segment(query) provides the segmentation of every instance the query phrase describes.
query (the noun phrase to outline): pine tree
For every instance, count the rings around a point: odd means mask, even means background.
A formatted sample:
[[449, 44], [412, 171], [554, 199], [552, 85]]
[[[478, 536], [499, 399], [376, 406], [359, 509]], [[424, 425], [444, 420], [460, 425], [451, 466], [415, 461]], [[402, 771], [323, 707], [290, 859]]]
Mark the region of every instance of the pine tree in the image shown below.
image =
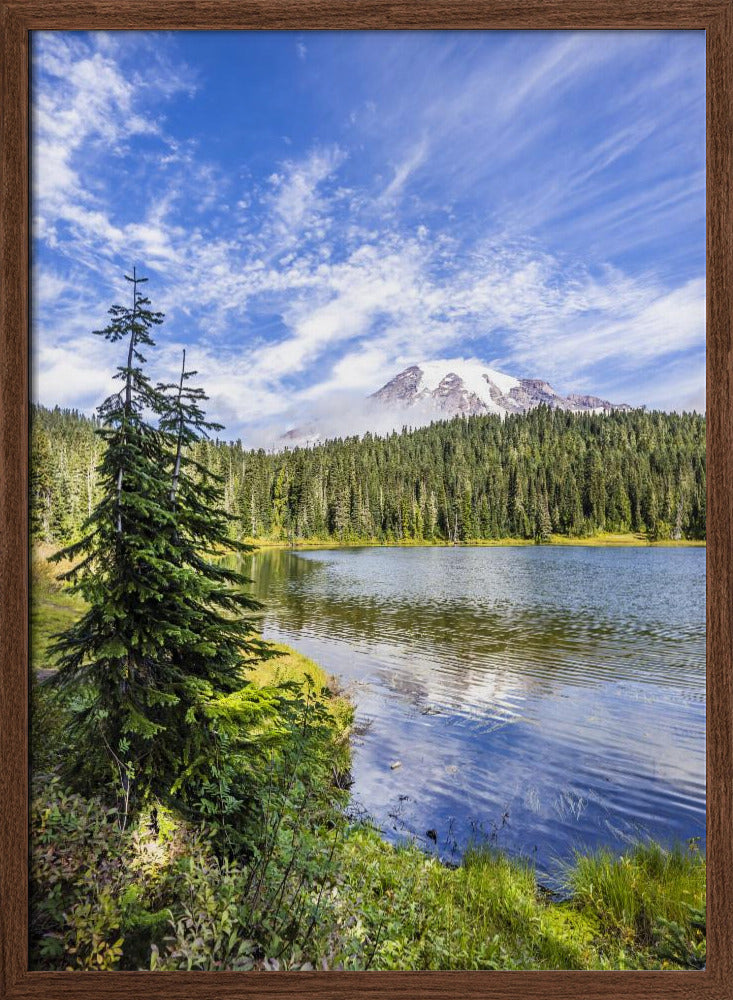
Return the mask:
[[[172, 520], [162, 527], [168, 531], [167, 563], [162, 569], [166, 589], [159, 610], [159, 626], [165, 638], [168, 682], [177, 699], [169, 710], [164, 707], [162, 716], [169, 738], [158, 740], [152, 754], [157, 793], [164, 794], [170, 787], [184, 803], [190, 796], [191, 786], [199, 781], [203, 793], [220, 783], [214, 794], [221, 797], [223, 776], [216, 774], [215, 759], [222, 749], [216, 721], [216, 699], [248, 688], [246, 672], [250, 664], [274, 654], [270, 646], [257, 635], [251, 615], [261, 606], [244, 591], [249, 580], [222, 562], [222, 555], [251, 553], [253, 546], [232, 539], [233, 515], [226, 511], [224, 501], [224, 478], [196, 460], [192, 452], [195, 444], [223, 427], [207, 420], [200, 405], [208, 399], [202, 389], [188, 385], [197, 372], [185, 370], [185, 350], [179, 383], [158, 385], [162, 400], [160, 429], [174, 445], [167, 467]], [[186, 735], [184, 741], [169, 736], [183, 727]], [[256, 693], [248, 691], [255, 698], [249, 708], [256, 712]]]
[[[131, 306], [112, 305], [110, 324], [96, 333], [112, 343], [126, 339], [127, 359], [115, 376], [123, 385], [98, 408], [102, 424], [97, 431], [106, 446], [99, 469], [101, 497], [83, 527], [83, 537], [53, 558], [73, 560], [75, 567], [62, 576], [87, 601], [88, 611], [56, 641], [53, 651], [58, 658], [57, 687], [75, 695], [75, 722], [68, 771], [79, 781], [88, 780], [100, 789], [99, 749], [117, 798], [122, 825], [131, 811], [154, 795], [168, 797], [200, 761], [209, 759], [217, 730], [206, 709], [216, 695], [237, 690], [245, 684], [243, 655], [265, 655], [264, 645], [252, 636], [252, 623], [236, 615], [254, 609], [254, 602], [232, 587], [242, 582], [236, 573], [210, 561], [230, 548], [219, 483], [204, 467], [185, 457], [188, 447], [215, 425], [207, 424], [199, 405], [204, 393], [188, 388], [185, 367], [173, 397], [170, 386], [153, 386], [145, 373], [142, 346], [154, 347], [151, 330], [164, 320], [138, 288], [144, 281], [133, 272]], [[160, 428], [149, 422], [156, 414], [162, 418]]]
[[151, 329], [162, 322], [162, 315], [151, 310], [149, 301], [137, 288], [145, 280], [132, 276], [132, 306], [112, 305], [109, 325], [94, 333], [113, 343], [127, 339], [127, 359], [114, 376], [124, 385], [98, 408], [101, 424], [98, 432], [107, 446], [99, 470], [103, 496], [85, 523], [83, 539], [56, 554], [55, 559], [81, 560], [64, 576], [89, 604], [89, 611], [54, 644], [59, 666], [55, 681], [62, 687], [74, 686], [86, 692], [87, 700], [77, 712], [78, 742], [83, 757], [70, 761], [71, 768], [85, 772], [84, 755], [101, 742], [120, 784], [122, 813], [126, 816], [136, 792], [136, 782], [153, 739], [163, 729], [154, 717], [169, 693], [162, 691], [153, 676], [160, 656], [161, 638], [158, 628], [159, 587], [157, 561], [161, 553], [161, 525], [170, 521], [163, 436], [148, 424], [144, 413], [160, 409], [160, 399], [143, 370], [142, 346], [154, 346]]
[[535, 519], [535, 541], [539, 544], [544, 544], [551, 541], [552, 523], [549, 511], [548, 499], [546, 491], [543, 487], [540, 491], [537, 499]]

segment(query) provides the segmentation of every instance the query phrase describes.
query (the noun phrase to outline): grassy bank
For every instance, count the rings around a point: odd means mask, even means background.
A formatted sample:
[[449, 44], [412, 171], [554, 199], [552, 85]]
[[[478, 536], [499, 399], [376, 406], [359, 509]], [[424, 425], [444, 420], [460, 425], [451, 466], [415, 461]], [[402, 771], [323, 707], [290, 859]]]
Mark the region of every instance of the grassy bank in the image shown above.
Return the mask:
[[[169, 805], [153, 803], [122, 830], [115, 809], [95, 796], [71, 792], [57, 776], [68, 732], [63, 709], [44, 684], [34, 690], [31, 923], [31, 967], [35, 969], [542, 969], [697, 968], [704, 962], [705, 860], [694, 847], [667, 852], [654, 845], [638, 846], [620, 858], [607, 853], [579, 856], [565, 874], [565, 899], [552, 897], [540, 887], [530, 865], [478, 846], [457, 868], [446, 866], [411, 843], [398, 848], [386, 843], [375, 829], [349, 821], [343, 786], [350, 759], [351, 703], [317, 664], [288, 647], [279, 647], [280, 656], [254, 666], [249, 677], [261, 689], [300, 684], [324, 710], [327, 723], [313, 735], [315, 757], [329, 761], [315, 790], [287, 773], [264, 787], [268, 803], [263, 822], [237, 850], [223, 852], [207, 822], [192, 823]], [[52, 671], [47, 649], [50, 634], [70, 623], [83, 609], [54, 581], [55, 571], [38, 552], [33, 562], [32, 659], [38, 673]]]
[[[374, 547], [416, 548], [427, 547], [453, 547], [454, 543], [441, 539], [419, 539], [387, 540], [365, 539], [342, 541], [327, 537], [322, 539], [302, 538], [287, 540], [279, 538], [247, 538], [242, 540], [263, 549], [277, 548], [281, 549], [290, 548], [299, 550]], [[706, 547], [706, 540], [682, 539], [666, 539], [650, 540], [645, 533], [612, 533], [608, 532], [586, 537], [576, 537], [553, 534], [545, 545], [601, 547]], [[486, 547], [533, 546], [537, 544], [534, 540], [511, 537], [496, 539], [471, 539], [456, 543], [454, 547]]]
[[56, 578], [60, 570], [49, 563], [46, 558], [52, 550], [48, 547], [34, 549], [31, 558], [31, 665], [34, 672], [39, 670], [47, 673], [51, 666], [47, 650], [53, 635], [67, 628], [83, 611], [83, 602], [77, 597], [71, 594], [60, 585]]
[[416, 846], [389, 847], [373, 831], [357, 831], [347, 840], [344, 867], [350, 891], [346, 893], [346, 908], [358, 897], [366, 947], [373, 949], [372, 966], [385, 969], [594, 969], [690, 967], [704, 957], [704, 936], [699, 922], [704, 920], [705, 862], [692, 850], [666, 852], [656, 846], [638, 846], [620, 858], [603, 853], [580, 857], [565, 873], [568, 898], [558, 902], [540, 890], [532, 866], [483, 847], [466, 853], [459, 868], [450, 868], [427, 856]]
[[114, 813], [100, 802], [68, 793], [53, 778], [37, 783], [32, 805], [32, 968], [211, 969], [665, 969], [701, 967], [705, 957], [705, 861], [693, 851], [665, 852], [655, 846], [640, 846], [621, 857], [584, 856], [567, 872], [568, 900], [552, 901], [538, 886], [531, 866], [482, 849], [467, 854], [459, 868], [449, 868], [412, 845], [394, 848], [368, 827], [350, 827], [337, 837], [324, 824], [325, 852], [311, 848], [296, 860], [290, 875], [306, 884], [293, 927], [278, 900], [291, 904], [292, 886], [280, 897], [281, 866], [274, 864], [261, 893], [268, 906], [253, 898], [250, 864], [245, 858], [222, 861], [212, 849], [205, 827], [195, 828], [159, 806], [154, 827], [149, 812], [121, 834]]

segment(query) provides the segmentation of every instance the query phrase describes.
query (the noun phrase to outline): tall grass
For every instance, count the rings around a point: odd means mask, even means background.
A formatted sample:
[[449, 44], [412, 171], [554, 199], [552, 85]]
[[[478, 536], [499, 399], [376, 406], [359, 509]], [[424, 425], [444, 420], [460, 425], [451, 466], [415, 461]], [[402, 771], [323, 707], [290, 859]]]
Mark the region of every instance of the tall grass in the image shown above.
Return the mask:
[[608, 935], [615, 933], [621, 941], [632, 942], [639, 947], [650, 947], [663, 933], [665, 925], [672, 923], [689, 935], [693, 944], [704, 920], [706, 885], [706, 867], [704, 859], [693, 842], [687, 850], [680, 847], [666, 850], [657, 844], [641, 844], [619, 857], [606, 850], [589, 855], [577, 855], [573, 866], [566, 873], [567, 885], [576, 903], [596, 915]]
[[451, 869], [413, 845], [394, 847], [386, 844], [373, 829], [354, 830], [345, 845], [342, 869], [347, 883], [336, 913], [345, 968], [400, 969], [574, 969], [604, 967], [604, 962], [591, 945], [597, 930], [594, 920], [570, 904], [548, 904], [539, 890], [532, 866], [492, 850], [478, 848], [467, 853], [459, 867]]
[[85, 606], [80, 598], [72, 594], [59, 583], [56, 577], [59, 570], [51, 566], [40, 552], [34, 551], [32, 555], [31, 612], [31, 650], [32, 668], [47, 671], [54, 667], [49, 659], [48, 648], [54, 636], [68, 628], [83, 612]]

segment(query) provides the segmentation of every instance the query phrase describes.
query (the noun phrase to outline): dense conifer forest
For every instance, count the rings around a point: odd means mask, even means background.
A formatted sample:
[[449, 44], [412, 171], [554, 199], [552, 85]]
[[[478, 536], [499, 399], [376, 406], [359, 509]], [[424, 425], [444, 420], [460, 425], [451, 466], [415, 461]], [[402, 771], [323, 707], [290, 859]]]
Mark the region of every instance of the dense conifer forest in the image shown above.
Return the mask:
[[[549, 540], [552, 534], [583, 538], [602, 532], [643, 532], [651, 539], [705, 539], [705, 419], [701, 415], [637, 411], [602, 415], [577, 415], [543, 407], [503, 420], [492, 415], [460, 418], [378, 437], [368, 434], [275, 453], [246, 449], [240, 444], [204, 440], [194, 444], [195, 459], [222, 478], [225, 511], [234, 517], [231, 530], [240, 537], [264, 540], [315, 539], [343, 542], [465, 541], [506, 538]], [[32, 408], [31, 506], [33, 535], [46, 541], [67, 542], [75, 538], [95, 503], [102, 443], [94, 431], [97, 422], [73, 410]]]

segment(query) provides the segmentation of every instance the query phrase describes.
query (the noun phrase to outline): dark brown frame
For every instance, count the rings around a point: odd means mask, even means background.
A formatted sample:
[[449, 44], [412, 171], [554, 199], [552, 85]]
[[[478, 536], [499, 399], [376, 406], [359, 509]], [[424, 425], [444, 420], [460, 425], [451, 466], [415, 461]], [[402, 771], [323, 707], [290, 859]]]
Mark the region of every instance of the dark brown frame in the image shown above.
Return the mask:
[[[733, 614], [731, 586], [733, 566], [733, 336], [733, 0], [426, 0], [414, 5], [408, 0], [27, 0], [0, 0], [2, 96], [0, 185], [0, 631], [2, 654], [0, 675], [0, 998], [135, 997], [142, 995], [173, 998], [245, 997], [372, 998], [588, 998], [733, 998]], [[704, 972], [618, 972], [162, 973], [28, 972], [28, 742], [28, 558], [27, 527], [29, 330], [28, 111], [30, 29], [125, 29], [602, 29], [704, 29], [707, 34], [707, 355], [708, 459], [707, 708], [708, 965]]]

